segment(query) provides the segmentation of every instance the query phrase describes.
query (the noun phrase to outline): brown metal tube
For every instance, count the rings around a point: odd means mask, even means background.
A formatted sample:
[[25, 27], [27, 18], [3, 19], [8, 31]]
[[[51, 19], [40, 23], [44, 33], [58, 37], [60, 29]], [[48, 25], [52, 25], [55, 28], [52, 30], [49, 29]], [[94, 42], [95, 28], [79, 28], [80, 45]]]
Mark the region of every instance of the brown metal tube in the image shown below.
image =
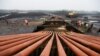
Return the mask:
[[99, 56], [100, 54], [84, 46], [68, 38], [63, 36], [64, 38], [76, 46], [83, 51], [90, 56]]
[[2, 51], [8, 48], [10, 48], [17, 45], [24, 43], [24, 42], [32, 40], [38, 37], [42, 36], [44, 35], [39, 35], [41, 36], [36, 36], [26, 39], [20, 40], [22, 41], [17, 41], [13, 43], [5, 45], [0, 47], [0, 51]]
[[0, 42], [4, 41], [8, 41], [14, 39], [21, 38], [19, 37], [24, 37], [28, 35], [37, 35], [42, 33], [43, 32], [39, 32], [37, 33], [33, 33], [21, 34], [10, 35], [4, 36], [0, 36]]
[[63, 34], [65, 36], [76, 41], [85, 45], [88, 47], [92, 48], [100, 52], [100, 45], [92, 43], [88, 41], [78, 38], [76, 38], [72, 36]]
[[65, 39], [61, 36], [59, 34], [60, 37], [65, 43], [76, 55], [77, 56], [89, 56], [81, 50], [71, 43]]
[[89, 38], [82, 36], [78, 36], [80, 35], [76, 34], [72, 33], [74, 34], [69, 34], [69, 35], [79, 38], [86, 40], [93, 43], [98, 44], [100, 45], [100, 41], [99, 41], [92, 39], [91, 40], [92, 36], [91, 38], [89, 36]]
[[41, 56], [49, 56], [50, 54], [50, 52], [52, 45], [54, 37], [54, 33], [53, 35], [49, 41], [48, 42], [46, 46], [40, 55]]
[[87, 35], [83, 34], [75, 33], [76, 32], [71, 32], [71, 34], [72, 34], [84, 37], [92, 39], [100, 42], [100, 37]]
[[14, 34], [16, 35], [4, 36], [0, 37], [0, 42], [7, 41], [14, 39], [21, 38], [19, 37], [24, 37], [26, 35], [24, 34], [18, 34], [20, 35], [16, 34], [18, 35]]
[[25, 42], [25, 43], [15, 46], [11, 48], [9, 48], [5, 50], [0, 52], [0, 55], [3, 56], [10, 56], [14, 54], [24, 48], [27, 47], [32, 44], [46, 36], [48, 36], [46, 35], [44, 36], [42, 36], [33, 40]]
[[[35, 36], [38, 36], [36, 35], [26, 35], [28, 36], [24, 36], [19, 38], [16, 37], [16, 39], [13, 39], [8, 41], [4, 41], [0, 43], [0, 47], [1, 46], [13, 43], [17, 41], [20, 41], [26, 39], [33, 37], [35, 38]], [[42, 33], [40, 34], [39, 35], [44, 35]]]
[[58, 55], [61, 56], [67, 56], [65, 52], [61, 43], [57, 34], [56, 32], [56, 37], [57, 43]]
[[[92, 39], [94, 37], [89, 38], [91, 37], [86, 37], [78, 35], [78, 33], [76, 34], [75, 35], [73, 31], [72, 33], [67, 33], [67, 34], [75, 37], [80, 38], [93, 43], [98, 44], [100, 45], [100, 41], [99, 41]], [[66, 33], [65, 32], [65, 34], [66, 34]]]
[[32, 52], [40, 45], [49, 37], [51, 36], [49, 35], [45, 37], [32, 45], [20, 52], [14, 55], [15, 56], [27, 56]]
[[[7, 45], [7, 44], [10, 44], [16, 42], [16, 41], [20, 41], [25, 39], [28, 39], [28, 38], [32, 37], [32, 36], [21, 37], [21, 38], [13, 39], [14, 40], [4, 41], [0, 43], [0, 46]], [[33, 36], [34, 37], [34, 36]]]

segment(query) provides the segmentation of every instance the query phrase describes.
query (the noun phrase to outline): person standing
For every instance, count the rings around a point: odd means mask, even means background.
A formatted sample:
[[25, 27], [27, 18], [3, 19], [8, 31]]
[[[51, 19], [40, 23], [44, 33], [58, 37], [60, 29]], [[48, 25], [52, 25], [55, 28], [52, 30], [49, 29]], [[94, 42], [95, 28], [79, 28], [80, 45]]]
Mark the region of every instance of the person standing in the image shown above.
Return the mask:
[[26, 18], [24, 21], [27, 26], [28, 24], [28, 20]]

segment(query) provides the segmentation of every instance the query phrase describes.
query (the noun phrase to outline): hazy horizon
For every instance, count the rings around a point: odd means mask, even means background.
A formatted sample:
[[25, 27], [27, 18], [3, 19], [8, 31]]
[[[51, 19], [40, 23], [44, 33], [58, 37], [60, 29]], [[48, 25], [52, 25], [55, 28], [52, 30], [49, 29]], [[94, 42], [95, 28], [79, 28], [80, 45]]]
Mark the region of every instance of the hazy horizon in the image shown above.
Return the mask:
[[99, 4], [100, 0], [0, 0], [0, 9], [11, 10], [71, 10], [86, 11], [100, 11], [100, 5]]

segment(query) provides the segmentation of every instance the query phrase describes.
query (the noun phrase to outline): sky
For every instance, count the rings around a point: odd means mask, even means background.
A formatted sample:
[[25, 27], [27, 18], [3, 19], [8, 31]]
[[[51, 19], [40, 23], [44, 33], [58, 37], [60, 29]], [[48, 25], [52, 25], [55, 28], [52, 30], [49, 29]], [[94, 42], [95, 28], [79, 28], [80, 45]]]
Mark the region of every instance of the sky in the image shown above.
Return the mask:
[[78, 10], [81, 11], [79, 10], [83, 11], [81, 10], [88, 11], [100, 11], [100, 3], [99, 5], [100, 1], [100, 0], [0, 0], [0, 9], [4, 9], [11, 10], [15, 9], [16, 10]]

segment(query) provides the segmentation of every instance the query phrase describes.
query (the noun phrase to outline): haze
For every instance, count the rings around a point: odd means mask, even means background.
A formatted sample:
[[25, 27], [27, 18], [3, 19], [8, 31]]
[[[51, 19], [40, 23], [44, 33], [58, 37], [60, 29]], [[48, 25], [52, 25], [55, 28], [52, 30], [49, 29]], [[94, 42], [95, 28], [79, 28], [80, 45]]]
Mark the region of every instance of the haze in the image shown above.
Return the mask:
[[100, 7], [99, 2], [100, 4], [100, 0], [0, 0], [0, 9], [15, 10], [13, 9], [18, 10], [77, 10], [92, 11], [100, 11]]

